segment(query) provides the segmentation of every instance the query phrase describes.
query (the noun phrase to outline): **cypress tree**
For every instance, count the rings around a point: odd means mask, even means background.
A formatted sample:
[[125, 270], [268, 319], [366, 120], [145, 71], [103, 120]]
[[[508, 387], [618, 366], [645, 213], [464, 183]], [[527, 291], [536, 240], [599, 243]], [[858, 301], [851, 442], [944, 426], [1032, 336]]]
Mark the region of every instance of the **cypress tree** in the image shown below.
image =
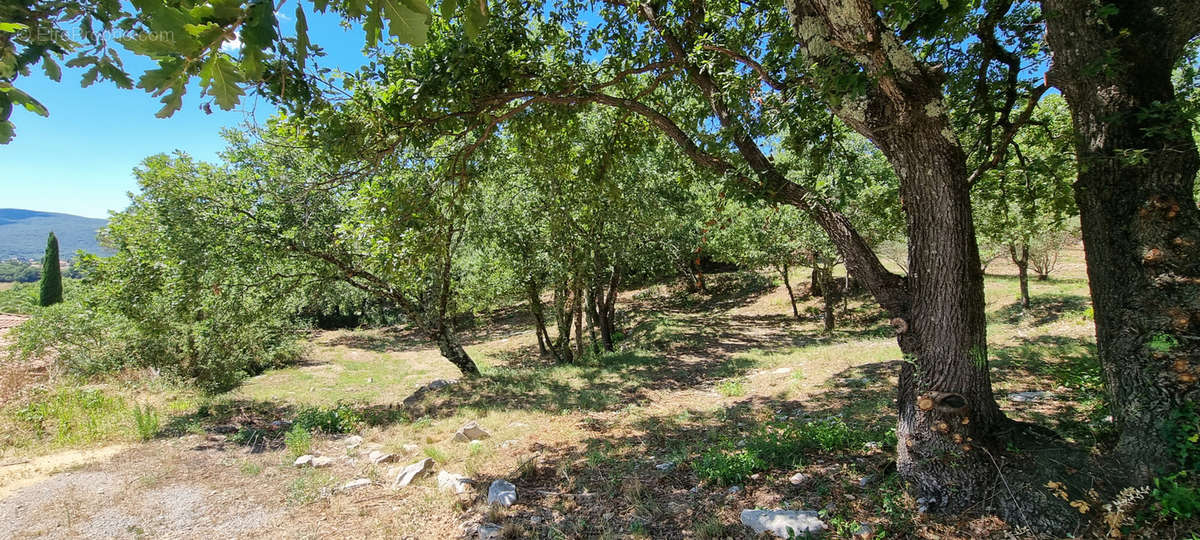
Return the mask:
[[42, 275], [40, 287], [39, 305], [44, 306], [49, 306], [63, 301], [63, 289], [61, 271], [59, 264], [59, 245], [54, 233], [50, 232], [48, 238], [45, 254], [42, 264]]

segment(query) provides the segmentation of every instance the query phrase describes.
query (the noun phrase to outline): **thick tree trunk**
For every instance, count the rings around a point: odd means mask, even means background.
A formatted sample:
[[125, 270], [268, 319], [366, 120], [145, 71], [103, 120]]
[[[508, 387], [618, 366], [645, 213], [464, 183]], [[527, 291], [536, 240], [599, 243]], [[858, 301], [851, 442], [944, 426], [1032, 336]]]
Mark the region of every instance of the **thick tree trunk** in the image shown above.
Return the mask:
[[1029, 249], [1027, 243], [1022, 243], [1020, 250], [1013, 244], [1009, 244], [1010, 257], [1015, 266], [1017, 266], [1018, 272], [1021, 306], [1026, 309], [1030, 307], [1029, 282], [1028, 278], [1029, 258]]
[[1080, 211], [1100, 360], [1121, 434], [1113, 456], [1128, 474], [1117, 480], [1133, 485], [1149, 483], [1157, 473], [1175, 468], [1171, 448], [1164, 442], [1164, 425], [1173, 410], [1200, 397], [1197, 380], [1200, 370], [1200, 282], [1200, 217], [1192, 189], [1200, 162], [1189, 123], [1175, 97], [1170, 74], [1188, 42], [1200, 29], [1200, 3], [1192, 1], [1113, 0], [1116, 13], [1105, 17], [1097, 13], [1099, 5], [1086, 0], [1045, 0], [1047, 37], [1054, 53], [1049, 79], [1066, 96], [1074, 122], [1079, 169], [1075, 192]]
[[795, 319], [799, 320], [800, 318], [796, 301], [796, 297], [790, 282], [789, 269], [790, 271], [789, 265], [785, 264], [779, 269], [788, 294], [792, 311]]

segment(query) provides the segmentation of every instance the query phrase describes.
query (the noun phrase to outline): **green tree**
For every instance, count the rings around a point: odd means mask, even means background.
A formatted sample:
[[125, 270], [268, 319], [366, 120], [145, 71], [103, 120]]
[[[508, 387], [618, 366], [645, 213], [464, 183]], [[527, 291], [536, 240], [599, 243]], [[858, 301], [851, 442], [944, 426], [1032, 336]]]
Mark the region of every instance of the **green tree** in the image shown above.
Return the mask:
[[50, 231], [47, 241], [47, 245], [42, 263], [42, 273], [40, 285], [39, 305], [46, 307], [63, 302], [63, 286], [59, 255], [59, 245], [54, 233]]
[[1050, 262], [1068, 234], [1070, 219], [1078, 213], [1071, 191], [1071, 182], [1076, 173], [1071, 147], [1073, 141], [1069, 114], [1064, 100], [1058, 96], [1044, 97], [1031, 119], [1030, 126], [1015, 137], [1005, 163], [983, 175], [973, 189], [973, 201], [980, 234], [986, 241], [1002, 247], [1017, 268], [1022, 307], [1029, 307], [1029, 271], [1031, 266], [1038, 270], [1039, 279], [1044, 279], [1050, 269]]

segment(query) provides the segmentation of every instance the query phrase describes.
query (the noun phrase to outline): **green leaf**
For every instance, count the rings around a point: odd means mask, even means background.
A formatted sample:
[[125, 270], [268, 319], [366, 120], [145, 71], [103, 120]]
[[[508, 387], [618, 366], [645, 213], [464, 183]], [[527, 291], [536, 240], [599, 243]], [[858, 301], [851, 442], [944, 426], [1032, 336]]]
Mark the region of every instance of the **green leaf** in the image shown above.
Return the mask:
[[389, 34], [404, 43], [419, 47], [425, 44], [429, 27], [431, 23], [432, 15], [424, 0], [376, 0], [375, 5], [376, 11], [382, 11], [383, 17], [387, 19]]
[[14, 33], [28, 29], [28, 26], [24, 24], [11, 22], [0, 22], [0, 32], [9, 33]]
[[244, 92], [240, 86], [243, 79], [239, 73], [236, 66], [226, 54], [215, 54], [208, 60], [200, 71], [201, 85], [207, 95], [213, 96], [215, 102], [224, 110], [230, 110], [237, 105]]
[[81, 87], [85, 88], [91, 86], [96, 81], [100, 74], [100, 69], [98, 65], [94, 65], [84, 73], [81, 79]]
[[127, 49], [136, 54], [152, 57], [157, 57], [169, 55], [177, 52], [173, 41], [161, 37], [157, 34], [148, 34], [144, 35], [121, 38], [117, 40], [120, 43]]
[[6, 83], [0, 86], [0, 91], [6, 94], [9, 100], [14, 104], [23, 106], [27, 110], [44, 117], [48, 117], [48, 110], [39, 102], [31, 96], [23, 91]]
[[50, 52], [43, 53], [42, 63], [44, 72], [47, 77], [48, 78], [56, 82], [61, 82], [61, 68], [55, 60]]
[[296, 47], [295, 55], [297, 63], [300, 69], [304, 69], [310, 43], [308, 35], [308, 26], [305, 14], [302, 8], [302, 5], [298, 4], [295, 10], [296, 23], [295, 21]]
[[457, 0], [443, 0], [440, 6], [440, 14], [445, 19], [452, 19], [457, 9]]
[[487, 9], [486, 0], [470, 0], [466, 7], [466, 16], [464, 20], [464, 27], [468, 36], [474, 39], [479, 33], [487, 23], [489, 18]]
[[247, 8], [247, 18], [242, 27], [240, 33], [243, 44], [243, 51], [248, 50], [262, 51], [268, 49], [273, 49], [277, 35], [275, 30], [276, 20], [273, 4], [270, 0], [257, 0]]
[[183, 74], [183, 62], [177, 58], [160, 60], [158, 68], [146, 71], [139, 80], [137, 87], [145, 90], [153, 95], [158, 95], [169, 88], [176, 86], [180, 81], [180, 79]]
[[171, 91], [162, 97], [163, 98], [159, 101], [165, 105], [154, 115], [158, 118], [169, 118], [182, 107], [182, 97], [187, 87], [181, 84], [171, 88]]
[[0, 144], [9, 144], [12, 140], [15, 134], [15, 125], [10, 121], [6, 120], [4, 121], [0, 121]]

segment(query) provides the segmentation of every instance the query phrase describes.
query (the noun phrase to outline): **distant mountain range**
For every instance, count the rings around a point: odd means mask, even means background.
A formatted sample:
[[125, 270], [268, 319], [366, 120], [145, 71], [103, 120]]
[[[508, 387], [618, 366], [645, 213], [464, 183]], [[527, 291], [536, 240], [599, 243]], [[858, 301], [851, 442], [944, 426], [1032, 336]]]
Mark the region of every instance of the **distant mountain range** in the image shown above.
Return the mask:
[[53, 231], [58, 239], [60, 247], [60, 256], [64, 261], [73, 257], [75, 252], [81, 249], [90, 253], [109, 255], [108, 251], [101, 248], [96, 237], [97, 231], [107, 225], [107, 220], [83, 217], [68, 214], [36, 211], [20, 209], [0, 209], [0, 260], [19, 258], [39, 260], [43, 257], [48, 233]]

